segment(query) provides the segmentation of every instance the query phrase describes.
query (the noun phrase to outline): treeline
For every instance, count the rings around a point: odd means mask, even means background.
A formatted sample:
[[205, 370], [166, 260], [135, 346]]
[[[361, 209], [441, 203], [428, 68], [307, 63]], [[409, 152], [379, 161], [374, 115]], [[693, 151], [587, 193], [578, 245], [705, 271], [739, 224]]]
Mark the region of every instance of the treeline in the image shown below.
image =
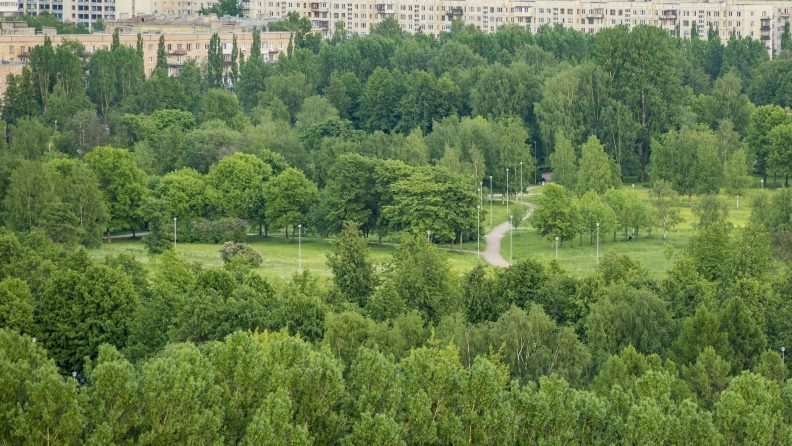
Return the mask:
[[152, 257], [147, 267], [124, 253], [94, 262], [83, 248], [69, 249], [53, 243], [41, 232], [0, 234], [0, 392], [0, 428], [9, 444], [25, 444], [48, 436], [51, 443], [92, 443], [291, 444], [471, 442], [479, 444], [538, 444], [547, 441], [610, 443], [724, 444], [757, 441], [782, 444], [790, 440], [788, 369], [779, 350], [789, 344], [791, 272], [772, 261], [769, 238], [757, 210], [746, 228], [733, 229], [722, 210], [712, 207], [700, 219], [690, 245], [679, 253], [669, 274], [660, 280], [627, 256], [605, 254], [594, 273], [584, 277], [568, 274], [555, 262], [545, 265], [529, 260], [504, 269], [475, 268], [461, 277], [451, 269], [448, 258], [422, 236], [405, 238], [383, 269], [370, 260], [367, 241], [353, 223], [344, 226], [328, 259], [333, 278], [323, 282], [308, 272], [293, 275], [291, 282], [266, 280], [251, 270], [262, 258], [247, 245], [227, 243], [221, 250], [224, 268], [209, 268], [180, 259], [171, 249]]

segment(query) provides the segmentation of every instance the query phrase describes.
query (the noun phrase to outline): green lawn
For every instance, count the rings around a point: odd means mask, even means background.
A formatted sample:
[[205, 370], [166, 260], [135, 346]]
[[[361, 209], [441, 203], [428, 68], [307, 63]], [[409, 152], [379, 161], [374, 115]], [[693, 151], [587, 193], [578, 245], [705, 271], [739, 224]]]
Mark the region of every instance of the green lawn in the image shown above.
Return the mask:
[[[613, 234], [600, 234], [600, 255], [612, 250], [621, 255], [626, 254], [640, 261], [656, 276], [662, 276], [673, 264], [675, 256], [681, 253], [693, 233], [692, 224], [696, 222], [686, 197], [682, 197], [680, 204], [681, 213], [685, 221], [668, 234], [668, 245], [662, 244], [662, 233], [656, 231], [650, 235], [643, 232], [632, 242], [625, 242], [623, 234], [617, 235], [617, 241], [613, 242]], [[264, 256], [264, 262], [256, 271], [269, 278], [288, 277], [298, 270], [298, 242], [286, 242], [284, 235], [275, 233], [269, 237], [251, 236], [247, 241]], [[528, 258], [533, 258], [545, 263], [555, 258], [555, 247], [546, 239], [539, 237], [525, 221], [522, 226], [518, 226], [513, 233], [512, 248], [513, 261]], [[582, 247], [579, 239], [560, 245], [558, 252], [558, 260], [565, 269], [574, 274], [587, 274], [596, 267], [596, 246], [584, 237]], [[302, 267], [318, 275], [328, 277], [330, 272], [326, 264], [326, 256], [331, 250], [330, 240], [305, 236], [302, 243]], [[481, 251], [486, 247], [484, 235], [494, 227], [507, 220], [509, 214], [522, 218], [528, 208], [524, 205], [510, 203], [508, 212], [496, 197], [492, 205], [493, 225], [489, 225], [489, 202], [485, 196], [481, 217]], [[188, 261], [198, 261], [208, 266], [222, 267], [219, 251], [220, 245], [192, 244], [179, 244], [176, 251]], [[115, 239], [112, 244], [90, 251], [93, 258], [100, 259], [112, 254], [129, 253], [145, 264], [149, 260], [144, 247], [139, 239]], [[735, 226], [745, 226], [750, 216], [750, 198], [758, 191], [758, 187], [750, 190], [740, 201], [741, 209], [736, 209], [736, 200], [721, 193], [722, 198], [729, 208], [729, 219]], [[448, 250], [449, 244], [437, 245], [444, 251], [456, 271], [462, 273], [483, 262], [473, 253], [462, 253]], [[371, 249], [373, 261], [381, 267], [389, 262], [394, 248], [393, 244], [378, 245], [372, 237]], [[640, 183], [635, 185], [635, 195], [648, 203], [648, 184]], [[502, 241], [502, 254], [508, 261], [510, 249], [508, 234]], [[464, 243], [463, 250], [476, 252], [476, 239]], [[526, 196], [523, 200], [536, 203], [539, 196]], [[632, 187], [629, 182], [622, 187], [632, 194]], [[759, 177], [755, 177], [755, 185], [759, 186]], [[696, 205], [696, 197], [692, 198], [692, 206]], [[531, 192], [541, 194], [541, 188]], [[670, 259], [666, 259], [666, 254], [672, 254]]]
[[[256, 270], [264, 276], [270, 278], [289, 277], [299, 269], [298, 241], [287, 242], [283, 236], [273, 236], [269, 237], [251, 236], [247, 241], [262, 254], [264, 261]], [[329, 277], [331, 274], [326, 264], [326, 256], [332, 249], [330, 241], [318, 238], [304, 237], [301, 244], [302, 256], [302, 267], [320, 276]], [[197, 261], [209, 267], [223, 267], [219, 252], [221, 245], [203, 244], [185, 244], [176, 245], [178, 254], [188, 261]], [[139, 239], [125, 239], [114, 239], [111, 244], [104, 244], [99, 248], [89, 252], [96, 259], [101, 259], [107, 256], [122, 253], [130, 254], [145, 264], [149, 260], [144, 246]], [[474, 255], [444, 250], [453, 268], [461, 274], [475, 266], [478, 261]], [[371, 252], [373, 260], [380, 268], [390, 261], [394, 246], [389, 244], [380, 247], [372, 239]], [[470, 245], [465, 244], [466, 249], [475, 248], [475, 244]]]
[[[680, 253], [688, 243], [693, 232], [693, 225], [696, 221], [691, 208], [696, 206], [697, 199], [694, 195], [689, 206], [685, 196], [680, 199], [680, 212], [685, 221], [669, 233], [666, 246], [662, 240], [662, 232], [654, 231], [651, 235], [643, 231], [631, 242], [625, 241], [624, 233], [618, 234], [614, 243], [612, 234], [600, 234], [600, 256], [609, 251], [613, 251], [620, 255], [626, 254], [639, 261], [656, 277], [662, 276], [673, 265], [674, 257]], [[512, 249], [513, 261], [530, 258], [546, 263], [556, 258], [555, 246], [546, 238], [540, 237], [526, 221], [524, 227], [516, 229], [513, 236]], [[597, 255], [596, 243], [590, 243], [588, 237], [584, 237], [582, 247], [579, 238], [559, 245], [558, 260], [562, 267], [573, 274], [586, 275], [596, 267]], [[729, 221], [739, 227], [746, 225], [750, 216], [750, 199], [759, 189], [750, 189], [745, 197], [740, 198], [740, 209], [736, 209], [736, 200], [722, 193], [720, 197], [726, 203], [729, 210]], [[649, 183], [637, 183], [634, 189], [635, 195], [649, 206]], [[502, 254], [508, 261], [509, 255], [509, 241], [507, 236], [502, 243]], [[623, 189], [629, 193], [633, 193], [632, 183], [623, 185]], [[527, 198], [533, 202], [537, 202], [537, 196]], [[670, 259], [665, 258], [667, 253], [672, 255]], [[541, 188], [532, 192], [541, 193]], [[757, 176], [756, 187], [760, 183]]]

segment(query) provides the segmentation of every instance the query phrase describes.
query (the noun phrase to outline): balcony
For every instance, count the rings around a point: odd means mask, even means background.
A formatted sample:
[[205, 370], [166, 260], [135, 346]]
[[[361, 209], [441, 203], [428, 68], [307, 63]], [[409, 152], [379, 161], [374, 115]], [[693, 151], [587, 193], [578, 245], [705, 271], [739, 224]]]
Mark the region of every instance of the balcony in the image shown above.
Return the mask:
[[660, 17], [660, 20], [676, 20], [677, 18], [677, 11], [675, 10], [665, 10]]
[[167, 55], [172, 56], [183, 56], [187, 54], [186, 50], [180, 49], [174, 49], [176, 50], [171, 50], [167, 51]]
[[463, 11], [462, 7], [450, 7], [446, 13], [447, 16], [456, 17], [460, 17], [463, 15]]
[[763, 35], [759, 38], [762, 40], [765, 40], [766, 41], [771, 39], [772, 38], [768, 35]]
[[769, 31], [771, 30], [771, 26], [767, 25], [764, 25], [760, 27], [761, 32], [762, 31]]
[[326, 7], [320, 7], [320, 3], [310, 3], [310, 8], [311, 12], [328, 12], [328, 8]]
[[592, 19], [599, 19], [604, 18], [604, 11], [601, 9], [597, 9], [593, 10], [589, 10], [589, 11], [586, 15], [587, 18]]
[[17, 54], [17, 57], [21, 59], [26, 59], [30, 57], [30, 52], [28, 51], [24, 51], [26, 52], [21, 52]]
[[393, 4], [376, 4], [375, 7], [376, 7], [376, 11], [381, 14], [394, 14], [396, 10], [395, 9], [395, 5]]

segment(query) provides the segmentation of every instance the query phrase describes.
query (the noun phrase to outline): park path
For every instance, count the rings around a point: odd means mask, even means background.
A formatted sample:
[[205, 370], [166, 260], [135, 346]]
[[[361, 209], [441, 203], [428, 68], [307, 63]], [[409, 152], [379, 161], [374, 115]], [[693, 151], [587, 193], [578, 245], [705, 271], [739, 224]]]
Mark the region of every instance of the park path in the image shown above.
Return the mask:
[[[494, 266], [503, 267], [508, 267], [509, 264], [502, 255], [501, 250], [501, 243], [503, 238], [509, 231], [509, 222], [504, 222], [485, 235], [486, 245], [485, 251], [482, 254], [483, 258], [489, 263]], [[523, 218], [523, 220], [527, 219], [530, 216], [534, 209], [534, 204], [527, 202], [522, 202], [530, 208]], [[530, 191], [542, 186], [531, 186], [526, 190]]]

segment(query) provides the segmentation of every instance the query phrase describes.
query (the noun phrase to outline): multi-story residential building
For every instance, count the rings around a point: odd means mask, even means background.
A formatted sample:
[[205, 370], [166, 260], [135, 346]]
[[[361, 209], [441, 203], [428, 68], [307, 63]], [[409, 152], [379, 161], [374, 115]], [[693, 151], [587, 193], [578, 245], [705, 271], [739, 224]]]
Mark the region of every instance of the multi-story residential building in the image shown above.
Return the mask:
[[[200, 17], [196, 14], [191, 25], [190, 21], [194, 18], [188, 17], [179, 20], [141, 16], [126, 21], [108, 22], [109, 32], [103, 33], [68, 35], [57, 35], [54, 29], [44, 29], [45, 33], [36, 33], [34, 28], [23, 28], [24, 22], [4, 23], [0, 29], [0, 94], [4, 93], [8, 74], [20, 74], [29, 58], [32, 48], [43, 43], [48, 35], [54, 45], [58, 45], [63, 38], [67, 38], [80, 41], [89, 53], [104, 48], [109, 48], [112, 43], [112, 30], [119, 28], [120, 40], [121, 44], [136, 47], [138, 32], [143, 39], [144, 61], [144, 70], [146, 75], [150, 75], [156, 67], [158, 43], [161, 34], [165, 34], [165, 45], [169, 67], [169, 74], [178, 75], [184, 65], [192, 60], [201, 63], [207, 56], [211, 38], [214, 33], [218, 34], [227, 66], [230, 66], [233, 38], [236, 36], [240, 52], [248, 59], [252, 42], [252, 26], [262, 27], [260, 21], [243, 19], [234, 21], [218, 19], [215, 15]], [[261, 32], [261, 53], [264, 60], [275, 62], [281, 52], [285, 52], [291, 35], [286, 32]], [[195, 30], [188, 32], [184, 32], [192, 29], [194, 24]]]
[[305, 1], [255, 0], [244, 2], [248, 14], [254, 17], [278, 19], [293, 11], [311, 19], [313, 26], [327, 34], [331, 33], [336, 22], [344, 22], [348, 32], [364, 35], [370, 32], [372, 26], [388, 17], [394, 17], [405, 31], [414, 32], [420, 29], [427, 33], [437, 34], [450, 29], [451, 20], [457, 18], [486, 32], [494, 32], [502, 24], [514, 24], [528, 28], [533, 32], [543, 25], [562, 25], [587, 33], [595, 33], [604, 28], [622, 24], [630, 26], [645, 24], [661, 27], [674, 34], [678, 26], [683, 36], [689, 36], [692, 23], [696, 22], [700, 37], [705, 38], [709, 26], [717, 28], [722, 39], [726, 42], [733, 31], [737, 35], [766, 41], [768, 49], [778, 47], [784, 24], [789, 18], [792, 1], [747, 0], [693, 1], [590, 1], [568, 0], [346, 0], [353, 3], [343, 3], [335, 1]]

